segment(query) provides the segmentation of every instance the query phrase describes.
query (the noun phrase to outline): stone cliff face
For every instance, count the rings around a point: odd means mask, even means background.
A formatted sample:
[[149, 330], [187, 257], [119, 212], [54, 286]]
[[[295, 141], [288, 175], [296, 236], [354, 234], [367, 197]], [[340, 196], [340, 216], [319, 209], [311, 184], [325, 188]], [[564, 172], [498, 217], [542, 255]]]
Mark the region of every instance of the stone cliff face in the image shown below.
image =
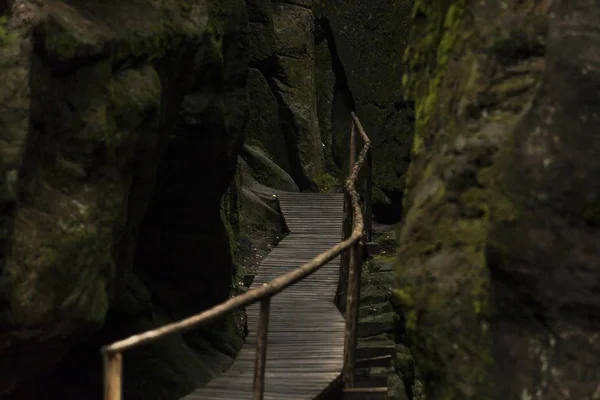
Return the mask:
[[398, 296], [404, 310], [405, 326], [430, 399], [595, 399], [600, 393], [598, 324], [600, 312], [598, 253], [599, 150], [590, 134], [596, 130], [599, 117], [598, 24], [600, 17], [596, 3], [584, 1], [530, 1], [478, 2], [416, 1], [410, 46], [406, 60], [412, 67], [404, 82], [416, 106], [416, 129], [407, 184], [405, 220], [399, 232]]
[[337, 78], [331, 106], [333, 110], [331, 122], [332, 152], [338, 165], [345, 167], [348, 163], [349, 109], [355, 110], [373, 143], [374, 161], [373, 179], [376, 188], [374, 212], [382, 221], [395, 222], [402, 216], [401, 200], [404, 188], [404, 178], [410, 159], [410, 147], [413, 131], [413, 115], [412, 104], [405, 102], [402, 86], [398, 84], [401, 80], [404, 69], [402, 58], [407, 43], [412, 0], [387, 0], [378, 2], [329, 0], [316, 0], [313, 7], [315, 15], [332, 50], [334, 70]]
[[[392, 221], [399, 219], [412, 130], [412, 104], [404, 102], [399, 81], [404, 70], [401, 61], [407, 38], [410, 2], [385, 1], [368, 7], [362, 2], [239, 0], [166, 1], [126, 0], [111, 3], [85, 0], [0, 0], [0, 75], [5, 79], [0, 89], [0, 371], [0, 397], [15, 400], [47, 397], [88, 399], [99, 393], [102, 374], [98, 349], [102, 344], [187, 316], [226, 299], [237, 287], [235, 258], [240, 239], [260, 231], [280, 232], [280, 219], [269, 188], [311, 191], [335, 189], [348, 174], [349, 112], [356, 109], [375, 145], [376, 215]], [[172, 398], [193, 390], [229, 364], [241, 341], [234, 316], [197, 331], [174, 336], [125, 354], [125, 394], [129, 399]]]
[[251, 60], [248, 83], [250, 90], [250, 117], [247, 131], [248, 143], [262, 149], [266, 155], [294, 179], [301, 190], [317, 190], [316, 183], [325, 172], [323, 144], [319, 127], [315, 78], [314, 22], [310, 2], [295, 4], [265, 0], [250, 0], [247, 2], [250, 25], [250, 36], [253, 52]]
[[[99, 388], [101, 373], [97, 351], [99, 344], [179, 318], [226, 299], [232, 285], [232, 262], [228, 233], [220, 214], [221, 197], [234, 176], [246, 113], [246, 80], [249, 55], [246, 6], [242, 0], [218, 1], [123, 1], [107, 3], [91, 1], [46, 1], [42, 3], [14, 0], [0, 10], [7, 15], [0, 26], [0, 75], [4, 77], [0, 93], [0, 397], [13, 394], [14, 398], [87, 398], [86, 388]], [[205, 381], [234, 355], [239, 338], [232, 319], [197, 332], [176, 336], [126, 355], [126, 398], [168, 398], [188, 391]]]
[[412, 133], [412, 106], [404, 101], [402, 88], [397, 85], [403, 73], [402, 56], [408, 34], [410, 2], [385, 1], [376, 6], [362, 2], [299, 1], [295, 2], [283, 1], [249, 0], [250, 37], [253, 51], [248, 83], [251, 97], [248, 142], [261, 147], [270, 158], [290, 175], [302, 190], [313, 190], [332, 180], [328, 175], [333, 175], [340, 181], [347, 177], [350, 123], [349, 112], [356, 110], [375, 145], [375, 212], [381, 218], [396, 221], [400, 216], [405, 173], [408, 166]]

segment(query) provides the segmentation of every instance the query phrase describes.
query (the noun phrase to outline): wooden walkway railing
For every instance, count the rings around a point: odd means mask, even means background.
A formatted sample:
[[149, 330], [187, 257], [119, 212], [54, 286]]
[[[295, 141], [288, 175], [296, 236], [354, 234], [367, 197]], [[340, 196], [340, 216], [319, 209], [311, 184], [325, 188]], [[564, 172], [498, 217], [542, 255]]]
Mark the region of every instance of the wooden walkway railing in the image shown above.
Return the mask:
[[[200, 313], [179, 321], [127, 338], [101, 348], [104, 364], [104, 400], [122, 400], [122, 353], [127, 350], [159, 339], [166, 335], [191, 329], [216, 319], [233, 310], [260, 302], [259, 322], [257, 331], [253, 387], [253, 400], [262, 400], [264, 395], [265, 369], [267, 354], [267, 336], [271, 298], [282, 291], [309, 276], [341, 254], [340, 275], [342, 297], [346, 297], [345, 312], [344, 357], [342, 378], [345, 388], [353, 388], [355, 383], [355, 373], [361, 269], [366, 241], [371, 239], [372, 150], [370, 141], [356, 115], [351, 112], [352, 122], [350, 141], [350, 172], [345, 184], [343, 240], [293, 271], [284, 274], [259, 287], [237, 296]], [[366, 179], [364, 195], [364, 219], [356, 186], [357, 179], [362, 168], [367, 163]], [[356, 134], [357, 130], [365, 143], [357, 157], [356, 150]]]

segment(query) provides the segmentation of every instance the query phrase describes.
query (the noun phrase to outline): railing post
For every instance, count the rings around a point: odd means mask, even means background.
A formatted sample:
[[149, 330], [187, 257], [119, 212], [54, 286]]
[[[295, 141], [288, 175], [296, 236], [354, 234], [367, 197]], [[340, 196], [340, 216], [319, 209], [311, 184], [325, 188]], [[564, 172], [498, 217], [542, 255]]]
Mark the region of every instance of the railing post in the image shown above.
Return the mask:
[[373, 171], [373, 152], [370, 146], [367, 153], [367, 172], [365, 189], [364, 202], [364, 224], [366, 235], [366, 239], [368, 242], [372, 241], [372, 189], [373, 179], [372, 175]]
[[[348, 277], [350, 257], [350, 251], [343, 251], [340, 256], [340, 270], [338, 282], [337, 299], [337, 305], [341, 312], [344, 313], [346, 309], [346, 304], [348, 285]], [[343, 229], [343, 241], [347, 240], [352, 235], [352, 225], [353, 221], [352, 214], [352, 207], [350, 195], [346, 192], [344, 194], [344, 206]]]
[[261, 300], [260, 305], [260, 310], [259, 323], [257, 331], [257, 340], [255, 360], [255, 365], [253, 389], [253, 400], [263, 400], [265, 385], [265, 373], [267, 350], [268, 327], [269, 323], [270, 306], [271, 298], [267, 297]]
[[104, 368], [104, 400], [122, 400], [122, 354], [118, 352], [114, 353], [107, 351], [102, 352]]
[[358, 330], [360, 294], [361, 274], [363, 254], [362, 253], [364, 244], [361, 240], [352, 246], [350, 254], [350, 260], [347, 303], [345, 321], [344, 365], [343, 376], [343, 383], [345, 388], [351, 388], [355, 386], [355, 376], [356, 354]]
[[353, 120], [351, 126], [350, 140], [350, 144], [349, 165], [349, 172], [348, 176], [350, 176], [352, 172], [352, 170], [356, 161], [356, 127], [356, 126]]
[[[340, 274], [338, 283], [337, 300], [339, 309], [343, 314], [346, 310], [346, 304], [348, 288], [348, 277], [350, 254], [349, 256], [350, 251], [345, 251], [341, 253], [340, 262]], [[345, 187], [344, 196], [344, 208], [343, 231], [343, 236], [342, 240], [346, 240], [351, 236], [353, 228], [353, 213], [351, 197]], [[356, 160], [356, 127], [354, 122], [352, 119], [350, 135], [349, 168], [348, 176], [350, 176]]]

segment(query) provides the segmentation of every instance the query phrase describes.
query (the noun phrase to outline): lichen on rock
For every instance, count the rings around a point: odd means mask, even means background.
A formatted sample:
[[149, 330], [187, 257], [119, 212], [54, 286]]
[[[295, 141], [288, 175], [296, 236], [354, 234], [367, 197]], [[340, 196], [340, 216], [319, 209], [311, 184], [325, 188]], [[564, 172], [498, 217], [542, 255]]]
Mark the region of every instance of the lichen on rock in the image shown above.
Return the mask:
[[[584, 60], [565, 50], [591, 45], [585, 26], [599, 17], [585, 1], [567, 6], [559, 2], [475, 2], [417, 1], [414, 6], [411, 39], [405, 60], [411, 67], [403, 80], [416, 108], [416, 128], [405, 198], [405, 221], [399, 230], [397, 299], [402, 305], [408, 335], [429, 399], [592, 398], [598, 386], [588, 381], [579, 363], [597, 363], [599, 351], [595, 343], [588, 342], [586, 349], [574, 350], [591, 334], [592, 325], [576, 316], [582, 310], [596, 309], [599, 296], [592, 294], [588, 279], [569, 274], [567, 270], [585, 271], [584, 263], [595, 259], [597, 253], [582, 248], [597, 235], [582, 223], [588, 199], [596, 198], [597, 185], [591, 182], [597, 167], [595, 150], [580, 148], [598, 100], [590, 100], [588, 88], [598, 86], [598, 77], [577, 65]], [[576, 160], [589, 160], [576, 179], [569, 168]], [[555, 344], [559, 336], [568, 352], [556, 353]], [[573, 23], [572, 6], [582, 18]], [[578, 178], [585, 197], [572, 184]]]

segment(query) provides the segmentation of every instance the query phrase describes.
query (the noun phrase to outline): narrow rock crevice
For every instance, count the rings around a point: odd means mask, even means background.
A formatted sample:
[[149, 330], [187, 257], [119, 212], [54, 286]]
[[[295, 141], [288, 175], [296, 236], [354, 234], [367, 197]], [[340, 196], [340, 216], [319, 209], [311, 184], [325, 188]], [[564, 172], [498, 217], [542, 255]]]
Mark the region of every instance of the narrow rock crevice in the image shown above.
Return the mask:
[[338, 53], [334, 37], [330, 23], [327, 18], [318, 18], [316, 20], [320, 25], [323, 36], [327, 43], [332, 59], [332, 69], [336, 78], [335, 89], [341, 93], [344, 100], [345, 104], [351, 111], [355, 111], [355, 101], [349, 86], [344, 66]]

